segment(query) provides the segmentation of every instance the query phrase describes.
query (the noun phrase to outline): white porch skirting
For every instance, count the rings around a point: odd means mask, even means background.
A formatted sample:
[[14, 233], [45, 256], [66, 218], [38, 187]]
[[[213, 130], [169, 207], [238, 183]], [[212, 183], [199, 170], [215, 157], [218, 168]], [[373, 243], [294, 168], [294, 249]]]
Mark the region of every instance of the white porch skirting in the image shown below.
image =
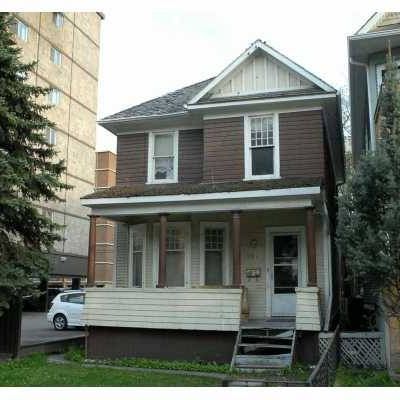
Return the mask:
[[223, 288], [213, 289], [181, 288], [87, 288], [86, 297], [83, 316], [86, 325], [92, 326], [123, 327], [158, 329], [175, 329], [221, 331], [238, 331], [240, 323], [241, 311], [241, 297], [242, 289]]
[[296, 330], [315, 331], [321, 331], [321, 316], [319, 296], [319, 287], [297, 287], [296, 290]]

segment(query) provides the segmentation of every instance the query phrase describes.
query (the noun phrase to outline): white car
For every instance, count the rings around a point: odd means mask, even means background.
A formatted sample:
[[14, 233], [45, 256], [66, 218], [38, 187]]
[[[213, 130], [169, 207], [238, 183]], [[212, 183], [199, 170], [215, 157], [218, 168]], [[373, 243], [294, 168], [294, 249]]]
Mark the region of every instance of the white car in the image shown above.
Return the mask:
[[47, 315], [48, 322], [52, 323], [55, 330], [63, 330], [73, 326], [73, 327], [84, 326], [82, 319], [82, 315], [85, 298], [85, 291], [68, 291], [57, 295], [53, 300], [51, 304], [51, 307]]

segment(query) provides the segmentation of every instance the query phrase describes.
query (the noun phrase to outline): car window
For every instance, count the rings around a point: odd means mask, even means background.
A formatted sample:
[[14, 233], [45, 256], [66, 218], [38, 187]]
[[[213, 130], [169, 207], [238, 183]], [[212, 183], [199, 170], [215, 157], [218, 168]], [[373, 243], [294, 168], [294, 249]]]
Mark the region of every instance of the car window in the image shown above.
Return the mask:
[[69, 303], [80, 304], [84, 304], [84, 294], [82, 293], [78, 293], [76, 294], [72, 294], [68, 295], [68, 301]]
[[64, 295], [60, 296], [60, 301], [63, 302], [67, 302], [68, 300], [68, 296], [67, 295]]

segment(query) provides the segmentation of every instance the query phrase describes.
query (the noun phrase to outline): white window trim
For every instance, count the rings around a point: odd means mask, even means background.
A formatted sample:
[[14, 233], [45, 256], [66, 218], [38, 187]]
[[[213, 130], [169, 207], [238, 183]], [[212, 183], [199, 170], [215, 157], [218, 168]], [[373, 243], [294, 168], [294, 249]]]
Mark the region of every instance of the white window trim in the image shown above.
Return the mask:
[[[179, 226], [184, 228], [185, 232], [185, 257], [184, 255], [185, 262], [184, 283], [185, 283], [183, 287], [190, 288], [191, 286], [191, 222], [169, 222], [168, 220], [167, 225], [169, 227], [175, 227]], [[159, 257], [159, 223], [154, 223], [153, 228], [153, 287], [156, 287], [158, 283]]]
[[[148, 137], [148, 171], [147, 184], [155, 184], [178, 183], [178, 172], [179, 136], [179, 130], [163, 130], [161, 131], [153, 131], [149, 132]], [[154, 176], [155, 167], [154, 158], [154, 145], [155, 135], [168, 134], [173, 135], [174, 165], [173, 163], [174, 172], [173, 170], [174, 176], [172, 179], [155, 179]]]
[[146, 238], [147, 232], [147, 224], [139, 224], [137, 225], [130, 225], [128, 229], [129, 229], [129, 241], [128, 272], [128, 287], [138, 287], [132, 285], [133, 271], [133, 259], [132, 255], [133, 251], [133, 234], [135, 231], [139, 233], [143, 236], [142, 264], [142, 289], [145, 283], [144, 277], [145, 278], [146, 254], [147, 242]]
[[225, 222], [200, 222], [200, 285], [205, 286], [205, 228], [224, 228], [224, 243], [223, 266], [223, 277], [222, 281], [223, 285], [229, 285], [231, 281], [231, 275], [229, 267], [230, 263], [230, 240], [229, 223]]
[[[280, 160], [279, 137], [279, 113], [263, 113], [261, 114], [248, 114], [244, 115], [244, 146], [245, 176], [244, 180], [252, 180], [275, 179], [280, 179]], [[273, 131], [274, 153], [274, 173], [265, 175], [252, 175], [251, 137], [251, 125], [250, 120], [254, 117], [270, 117], [273, 116]]]
[[[385, 69], [386, 71], [386, 63], [384, 64], [380, 64], [376, 66], [377, 90], [379, 95], [379, 91], [381, 86], [383, 82], [382, 77], [382, 73]], [[400, 60], [394, 60], [394, 64], [398, 66], [400, 66]]]
[[266, 316], [271, 318], [272, 314], [273, 279], [273, 238], [275, 235], [296, 234], [299, 236], [300, 242], [298, 245], [299, 257], [300, 259], [298, 275], [299, 287], [307, 287], [308, 272], [307, 269], [307, 260], [306, 231], [304, 226], [281, 226], [277, 227], [265, 227], [266, 237], [265, 256], [266, 264]]

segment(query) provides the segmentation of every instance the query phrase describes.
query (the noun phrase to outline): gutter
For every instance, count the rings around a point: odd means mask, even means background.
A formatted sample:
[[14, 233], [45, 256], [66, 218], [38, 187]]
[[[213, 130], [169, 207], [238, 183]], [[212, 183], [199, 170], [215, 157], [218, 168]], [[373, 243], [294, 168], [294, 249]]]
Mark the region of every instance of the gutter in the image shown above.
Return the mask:
[[366, 72], [367, 82], [368, 103], [369, 119], [370, 130], [371, 138], [371, 148], [374, 152], [376, 143], [375, 130], [374, 119], [373, 117], [374, 113], [372, 109], [371, 99], [372, 97], [370, 79], [370, 75], [369, 68], [368, 64], [357, 61], [350, 57], [349, 60], [349, 64], [364, 68]]
[[97, 123], [102, 126], [118, 122], [125, 122], [134, 121], [147, 120], [153, 118], [166, 118], [172, 116], [186, 115], [188, 111], [180, 111], [182, 112], [177, 112], [165, 114], [155, 114], [138, 116], [126, 117], [115, 118], [104, 120], [98, 120]]

